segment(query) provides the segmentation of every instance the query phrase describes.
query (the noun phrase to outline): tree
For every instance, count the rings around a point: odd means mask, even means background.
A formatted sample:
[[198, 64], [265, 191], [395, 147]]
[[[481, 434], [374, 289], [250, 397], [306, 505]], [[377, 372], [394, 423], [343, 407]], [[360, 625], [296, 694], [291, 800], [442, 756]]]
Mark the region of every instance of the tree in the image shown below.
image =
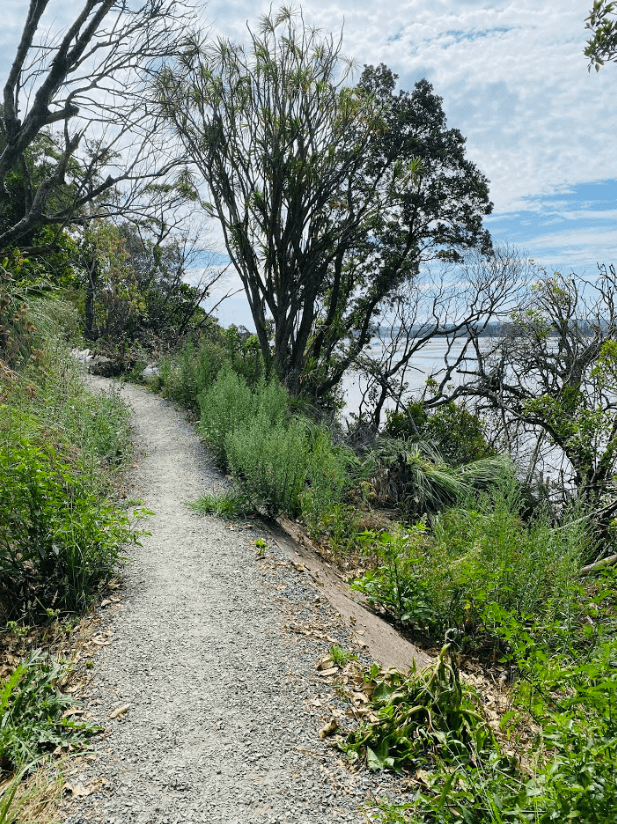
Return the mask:
[[[295, 392], [306, 391], [319, 400], [330, 391], [369, 341], [384, 303], [401, 282], [414, 276], [425, 257], [454, 254], [454, 247], [490, 243], [480, 227], [481, 215], [490, 211], [485, 178], [463, 157], [463, 138], [454, 130], [447, 131], [440, 101], [425, 81], [410, 95], [392, 96], [394, 77], [385, 67], [365, 72], [365, 80], [355, 87], [346, 87], [350, 67], [340, 58], [341, 41], [322, 37], [285, 9], [262, 18], [258, 32], [249, 31], [249, 48], [224, 41], [205, 46], [196, 40], [175, 68], [161, 73], [159, 91], [160, 104], [209, 187], [212, 212], [221, 222], [227, 250], [246, 291], [265, 363]], [[460, 184], [463, 176], [469, 175], [467, 188]], [[457, 201], [457, 187], [466, 194]]]
[[145, 0], [136, 8], [126, 0], [84, 0], [84, 5], [65, 30], [52, 40], [38, 34], [50, 0], [30, 0], [21, 38], [5, 84], [0, 115], [0, 251], [18, 242], [22, 247], [32, 244], [39, 227], [53, 225], [62, 227], [77, 221], [125, 213], [138, 201], [151, 179], [167, 175], [177, 162], [160, 141], [159, 119], [144, 96], [153, 71], [177, 52], [180, 28], [188, 15], [172, 0]]
[[[126, 222], [114, 223], [108, 220], [91, 221], [85, 230], [78, 258], [78, 266], [85, 280], [85, 336], [89, 340], [103, 339], [105, 344], [123, 351], [127, 344], [137, 343], [157, 351], [162, 345], [175, 344], [184, 337], [202, 327], [212, 315], [201, 306], [213, 287], [224, 276], [224, 268], [207, 264], [203, 250], [203, 235], [191, 236], [190, 232], [167, 234], [159, 229], [165, 223], [162, 218], [154, 223], [155, 233], [149, 226]], [[197, 268], [203, 271], [197, 283], [191, 286], [185, 280], [188, 271]]]
[[596, 281], [588, 281], [576, 275], [543, 274], [530, 291], [525, 302], [497, 337], [473, 337], [474, 361], [468, 361], [465, 383], [455, 390], [456, 394], [476, 398], [480, 403], [498, 412], [505, 428], [505, 436], [512, 449], [522, 441], [529, 466], [529, 478], [539, 465], [556, 481], [558, 476], [586, 502], [594, 502], [615, 491], [613, 479], [617, 466], [617, 278], [614, 267], [603, 267]]
[[585, 46], [584, 55], [589, 58], [589, 70], [593, 65], [598, 72], [605, 61], [613, 61], [617, 59], [617, 3], [606, 0], [594, 0], [593, 8], [586, 20], [586, 28], [592, 31], [592, 35]]
[[[365, 198], [378, 205], [346, 248], [340, 247], [323, 295], [324, 317], [309, 351], [311, 362], [323, 365], [318, 395], [335, 386], [352, 363], [366, 362], [364, 351], [385, 321], [400, 312], [407, 314], [406, 301], [410, 298], [416, 309], [414, 283], [423, 266], [431, 261], [458, 262], [470, 248], [487, 255], [492, 253], [490, 235], [482, 226], [482, 218], [491, 211], [487, 180], [465, 156], [464, 139], [457, 129], [447, 129], [441, 100], [425, 79], [417, 83], [412, 93], [394, 91], [397, 77], [383, 64], [378, 67], [366, 66], [358, 87], [379, 106], [383, 123], [382, 128], [372, 135], [359, 179], [346, 183], [357, 199]], [[389, 379], [409, 362], [411, 351], [388, 374]], [[477, 295], [467, 317], [470, 324], [482, 297]], [[443, 303], [446, 295], [441, 287], [439, 297], [432, 291], [438, 302]], [[439, 316], [443, 319], [445, 310], [442, 304]]]
[[[357, 373], [361, 394], [357, 424], [372, 437], [378, 432], [384, 408], [408, 415], [408, 424], [413, 430], [414, 422], [410, 412], [414, 405], [422, 409], [422, 415], [453, 402], [452, 385], [458, 383], [457, 373], [473, 355], [473, 341], [497, 323], [503, 322], [521, 303], [528, 291], [531, 274], [531, 267], [515, 248], [504, 246], [494, 248], [488, 256], [473, 251], [458, 262], [440, 262], [437, 266], [427, 267], [415, 278], [404, 283], [390, 299], [388, 312], [373, 339], [373, 345], [358, 356], [354, 369]], [[440, 340], [443, 351], [443, 367], [429, 377], [429, 383], [421, 397], [409, 392], [409, 374], [416, 368], [414, 362], [427, 346]]]

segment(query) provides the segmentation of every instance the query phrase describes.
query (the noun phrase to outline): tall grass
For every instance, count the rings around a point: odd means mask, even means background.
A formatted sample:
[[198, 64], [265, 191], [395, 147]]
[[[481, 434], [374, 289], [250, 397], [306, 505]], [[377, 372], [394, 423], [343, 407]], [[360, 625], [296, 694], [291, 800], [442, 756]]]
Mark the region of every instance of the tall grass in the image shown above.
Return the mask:
[[92, 396], [81, 382], [77, 364], [69, 357], [65, 326], [73, 316], [69, 307], [53, 302], [39, 301], [33, 313], [28, 343], [35, 355], [4, 381], [0, 411], [0, 611], [5, 617], [32, 620], [49, 610], [83, 610], [102, 583], [113, 574], [124, 544], [137, 539], [124, 512], [110, 502], [114, 475], [126, 465], [131, 453], [131, 438], [127, 411], [116, 396]]
[[575, 521], [555, 529], [547, 515], [540, 512], [529, 524], [520, 515], [523, 505], [517, 483], [511, 478], [492, 491], [436, 515], [429, 528], [423, 525], [394, 531], [386, 536], [367, 536], [368, 550], [377, 552], [382, 564], [354, 583], [374, 601], [384, 603], [400, 619], [440, 641], [448, 630], [456, 630], [463, 644], [478, 636], [495, 635], [487, 609], [496, 605], [524, 621], [531, 615], [547, 627], [556, 621], [570, 626], [577, 619], [580, 600], [579, 570], [589, 542], [584, 523]]

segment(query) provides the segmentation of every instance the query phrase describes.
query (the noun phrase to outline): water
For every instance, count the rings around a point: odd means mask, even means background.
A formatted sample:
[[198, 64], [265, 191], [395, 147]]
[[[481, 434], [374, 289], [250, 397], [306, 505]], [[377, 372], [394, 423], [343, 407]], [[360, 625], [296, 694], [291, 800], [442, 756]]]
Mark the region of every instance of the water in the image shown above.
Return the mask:
[[[408, 387], [406, 394], [406, 399], [410, 400], [415, 396], [420, 395], [429, 376], [434, 374], [439, 381], [438, 373], [444, 368], [444, 358], [448, 350], [449, 343], [443, 339], [436, 338], [431, 340], [413, 356], [406, 374], [406, 380]], [[362, 386], [367, 383], [356, 373], [347, 373], [343, 379], [343, 388], [345, 395], [345, 404], [343, 415], [348, 416], [352, 413], [357, 414], [362, 398]], [[449, 351], [449, 360], [452, 361], [460, 354], [465, 342], [464, 338], [454, 341]], [[379, 356], [383, 346], [380, 340], [376, 340], [371, 345], [370, 352], [373, 357]], [[455, 384], [461, 380], [463, 376], [458, 376], [454, 373], [451, 383]], [[387, 400], [384, 409], [394, 408], [393, 400]]]

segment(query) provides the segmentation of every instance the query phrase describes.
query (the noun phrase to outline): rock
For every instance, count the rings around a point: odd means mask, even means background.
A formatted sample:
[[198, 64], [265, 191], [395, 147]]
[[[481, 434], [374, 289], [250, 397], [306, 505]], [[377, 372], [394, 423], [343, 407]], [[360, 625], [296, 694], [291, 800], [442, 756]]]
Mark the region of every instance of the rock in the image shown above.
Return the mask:
[[142, 373], [142, 378], [146, 381], [150, 381], [156, 378], [159, 374], [159, 367], [155, 364], [151, 364], [144, 369]]

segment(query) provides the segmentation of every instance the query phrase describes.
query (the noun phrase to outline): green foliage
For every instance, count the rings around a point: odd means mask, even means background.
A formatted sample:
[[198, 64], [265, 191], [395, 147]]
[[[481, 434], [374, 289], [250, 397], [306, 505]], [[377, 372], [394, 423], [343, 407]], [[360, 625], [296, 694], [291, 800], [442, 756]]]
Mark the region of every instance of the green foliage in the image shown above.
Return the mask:
[[232, 520], [242, 518], [251, 512], [251, 507], [243, 496], [237, 491], [233, 490], [215, 494], [203, 494], [196, 502], [188, 504], [188, 507], [199, 514], [212, 514], [224, 518]]
[[206, 337], [195, 343], [190, 340], [184, 343], [175, 355], [161, 359], [159, 377], [163, 394], [195, 413], [199, 411], [199, 396], [213, 384], [225, 361], [225, 351], [222, 346]]
[[181, 242], [162, 239], [153, 226], [142, 223], [138, 230], [131, 224], [99, 220], [90, 223], [85, 233], [75, 267], [82, 277], [84, 293], [85, 336], [89, 340], [102, 340], [107, 352], [127, 352], [137, 346], [156, 347], [174, 345], [188, 334], [204, 326], [207, 316], [200, 303], [207, 293], [207, 287], [198, 288], [185, 282], [183, 276], [189, 263], [186, 250]]
[[590, 30], [592, 34], [586, 45], [584, 52], [585, 56], [589, 58], [589, 69], [593, 66], [598, 72], [605, 61], [614, 61], [617, 57], [617, 4], [608, 0], [595, 0], [589, 15], [585, 20], [586, 28]]
[[435, 513], [466, 498], [471, 488], [466, 478], [445, 464], [442, 458], [430, 444], [425, 442], [408, 442], [381, 437], [372, 450], [379, 468], [375, 485], [377, 497], [382, 503], [398, 507], [406, 519], [411, 520], [422, 517], [426, 513]]
[[376, 552], [381, 564], [352, 585], [368, 595], [371, 602], [384, 604], [398, 618], [438, 640], [449, 629], [457, 629], [461, 645], [495, 638], [493, 622], [485, 610], [488, 605], [498, 605], [518, 616], [533, 615], [546, 624], [556, 620], [571, 628], [579, 615], [580, 591], [577, 576], [589, 542], [585, 523], [575, 520], [555, 529], [547, 516], [541, 513], [528, 524], [520, 516], [522, 501], [516, 485], [513, 481], [490, 494], [484, 493], [476, 503], [450, 509], [435, 517], [430, 530], [423, 524], [378, 536], [366, 535], [367, 551]]
[[25, 436], [6, 444], [0, 455], [0, 599], [8, 615], [32, 614], [51, 607], [66, 610], [80, 610], [84, 608], [102, 581], [110, 577], [119, 558], [122, 545], [135, 540], [135, 533], [129, 529], [127, 517], [111, 505], [103, 503], [87, 481], [88, 475], [79, 459], [71, 461], [50, 444], [41, 446]]
[[67, 670], [50, 656], [36, 649], [17, 666], [13, 673], [0, 687], [0, 755], [4, 767], [19, 768], [40, 760], [44, 754], [58, 748], [82, 744], [100, 728], [64, 717], [65, 711], [74, 704], [74, 699], [60, 691], [58, 683]]
[[496, 454], [487, 442], [483, 423], [479, 417], [462, 406], [450, 401], [431, 412], [427, 411], [422, 403], [416, 402], [409, 405], [405, 412], [388, 412], [384, 435], [413, 442], [426, 441], [432, 443], [438, 453], [449, 466], [458, 466], [491, 457]]
[[424, 762], [433, 762], [438, 756], [440, 760], [462, 759], [474, 764], [489, 744], [494, 745], [494, 740], [489, 728], [477, 708], [477, 696], [461, 681], [456, 659], [446, 644], [442, 649], [435, 663], [418, 673], [414, 667], [408, 675], [393, 669], [384, 675], [372, 678], [370, 672], [367, 676], [373, 683], [371, 704], [378, 717], [375, 722], [363, 724], [338, 745], [353, 760], [364, 759], [370, 770], [392, 769], [396, 772]]
[[356, 660], [358, 655], [351, 653], [337, 645], [335, 645], [330, 648], [329, 653], [330, 657], [336, 666], [342, 669], [352, 660]]
[[405, 824], [457, 824], [462, 821], [474, 824], [503, 824], [507, 822], [545, 824], [557, 821], [576, 821], [600, 824], [614, 820], [617, 814], [617, 787], [614, 777], [617, 766], [617, 726], [615, 712], [617, 693], [617, 674], [614, 666], [617, 649], [614, 638], [591, 646], [590, 653], [577, 661], [561, 655], [556, 658], [544, 645], [531, 638], [523, 625], [510, 615], [502, 614], [514, 659], [525, 667], [522, 685], [529, 684], [525, 679], [532, 677], [536, 698], [530, 706], [528, 689], [518, 689], [518, 703], [528, 709], [531, 705], [536, 719], [541, 725], [533, 756], [524, 770], [515, 760], [504, 758], [493, 738], [487, 736], [484, 751], [471, 765], [468, 758], [455, 753], [453, 759], [445, 738], [431, 772], [424, 772], [411, 801], [405, 804], [379, 803], [378, 821]]
[[301, 500], [302, 516], [309, 529], [314, 533], [319, 533], [329, 526], [333, 514], [342, 506], [341, 502], [346, 491], [351, 484], [348, 468], [350, 453], [344, 447], [333, 445], [331, 433], [326, 429], [312, 424], [308, 429], [308, 447], [307, 484], [302, 493]]
[[272, 421], [271, 416], [263, 413], [230, 431], [225, 440], [225, 449], [230, 466], [243, 493], [255, 508], [263, 508], [269, 515], [277, 515], [283, 512], [291, 516], [297, 515], [301, 510], [301, 495], [306, 481], [309, 449], [305, 422], [293, 419], [287, 426]]
[[110, 503], [114, 475], [125, 466], [132, 451], [128, 411], [116, 396], [91, 396], [79, 378], [76, 363], [69, 357], [60, 323], [67, 313], [55, 302], [43, 301], [36, 305], [37, 334], [39, 346], [37, 357], [4, 383], [4, 394], [0, 408], [0, 606], [6, 618], [45, 615], [47, 610], [81, 610], [88, 604], [101, 584], [112, 575], [124, 543], [137, 539], [125, 513]]
[[249, 386], [246, 381], [229, 367], [225, 367], [221, 372], [212, 386], [199, 395], [199, 402], [201, 413], [199, 430], [213, 450], [217, 461], [223, 465], [231, 464], [228, 452], [228, 442], [235, 432], [251, 424], [254, 431], [257, 417], [265, 432], [271, 428], [283, 431], [289, 407], [289, 395], [281, 385], [274, 381], [268, 382], [261, 380], [254, 392]]

